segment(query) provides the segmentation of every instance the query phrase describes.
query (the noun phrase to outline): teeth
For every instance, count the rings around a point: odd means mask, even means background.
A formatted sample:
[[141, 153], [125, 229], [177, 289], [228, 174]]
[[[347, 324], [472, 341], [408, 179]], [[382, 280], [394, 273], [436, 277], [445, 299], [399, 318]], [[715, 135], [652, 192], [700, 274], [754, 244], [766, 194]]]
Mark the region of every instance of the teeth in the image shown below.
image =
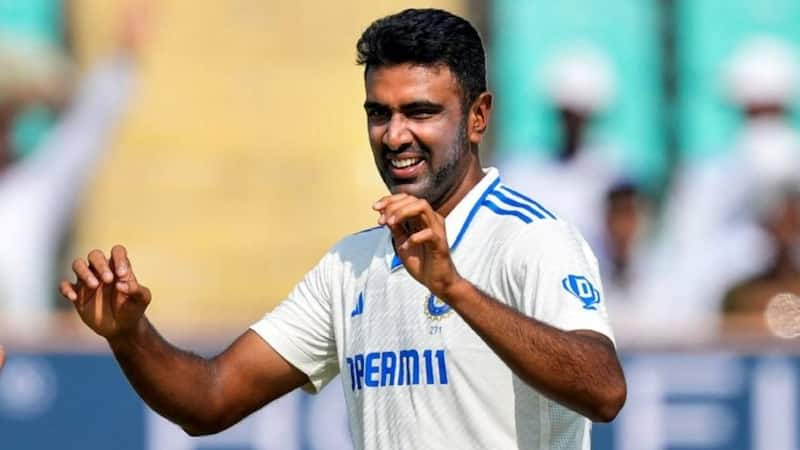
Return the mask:
[[417, 158], [408, 158], [410, 159], [391, 160], [391, 165], [396, 168], [403, 168], [408, 167], [415, 164], [421, 160]]

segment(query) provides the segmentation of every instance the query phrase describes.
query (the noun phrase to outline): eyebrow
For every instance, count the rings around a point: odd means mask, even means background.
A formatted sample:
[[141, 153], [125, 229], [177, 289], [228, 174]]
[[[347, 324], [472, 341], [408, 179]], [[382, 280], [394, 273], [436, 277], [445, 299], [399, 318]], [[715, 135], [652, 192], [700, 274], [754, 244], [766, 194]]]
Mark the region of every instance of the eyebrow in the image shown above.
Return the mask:
[[[438, 111], [444, 110], [444, 106], [441, 104], [429, 101], [421, 100], [401, 105], [400, 110], [403, 111], [412, 111], [422, 109], [428, 109]], [[364, 107], [366, 110], [377, 109], [390, 109], [389, 107], [378, 102], [370, 101], [364, 102]]]
[[364, 110], [381, 109], [388, 109], [388, 107], [380, 103], [372, 101], [366, 101], [364, 104]]

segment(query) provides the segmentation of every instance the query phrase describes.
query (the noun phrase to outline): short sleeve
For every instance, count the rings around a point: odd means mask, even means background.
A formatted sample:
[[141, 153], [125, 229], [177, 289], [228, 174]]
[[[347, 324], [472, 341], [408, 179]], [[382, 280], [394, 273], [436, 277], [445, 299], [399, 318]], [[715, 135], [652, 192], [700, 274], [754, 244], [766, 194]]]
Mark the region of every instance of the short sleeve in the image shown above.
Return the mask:
[[519, 237], [520, 241], [515, 243], [513, 251], [515, 277], [521, 292], [517, 307], [538, 320], [565, 331], [588, 330], [599, 332], [614, 341], [613, 333], [609, 323], [597, 259], [584, 239], [575, 228], [561, 221], [554, 221], [545, 225], [528, 227]]
[[330, 255], [326, 255], [294, 288], [286, 299], [250, 328], [259, 335], [287, 361], [308, 376], [311, 383], [303, 388], [312, 393], [317, 392], [339, 373], [339, 368], [331, 312], [331, 279], [333, 262]]

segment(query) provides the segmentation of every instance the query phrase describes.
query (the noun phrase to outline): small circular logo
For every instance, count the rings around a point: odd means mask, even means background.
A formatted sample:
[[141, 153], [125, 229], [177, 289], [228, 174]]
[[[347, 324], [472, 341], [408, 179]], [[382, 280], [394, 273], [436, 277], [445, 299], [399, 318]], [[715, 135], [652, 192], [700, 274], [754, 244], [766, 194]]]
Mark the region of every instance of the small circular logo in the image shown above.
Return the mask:
[[453, 310], [449, 305], [439, 299], [432, 294], [431, 294], [425, 298], [424, 309], [426, 316], [432, 320], [441, 320], [452, 314]]

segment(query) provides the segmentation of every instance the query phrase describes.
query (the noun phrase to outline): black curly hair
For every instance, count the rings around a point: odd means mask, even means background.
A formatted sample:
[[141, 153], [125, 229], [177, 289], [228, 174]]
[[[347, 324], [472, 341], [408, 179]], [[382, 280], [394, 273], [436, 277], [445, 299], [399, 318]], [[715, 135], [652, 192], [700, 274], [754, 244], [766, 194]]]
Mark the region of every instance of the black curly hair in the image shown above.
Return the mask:
[[409, 63], [427, 66], [444, 65], [455, 75], [462, 93], [463, 107], [465, 111], [481, 93], [487, 91], [485, 53], [481, 39], [477, 31], [468, 21], [449, 12], [437, 9], [407, 9], [396, 14], [384, 17], [373, 22], [362, 34], [356, 45], [357, 53], [357, 64], [365, 66], [365, 75], [372, 68]]

